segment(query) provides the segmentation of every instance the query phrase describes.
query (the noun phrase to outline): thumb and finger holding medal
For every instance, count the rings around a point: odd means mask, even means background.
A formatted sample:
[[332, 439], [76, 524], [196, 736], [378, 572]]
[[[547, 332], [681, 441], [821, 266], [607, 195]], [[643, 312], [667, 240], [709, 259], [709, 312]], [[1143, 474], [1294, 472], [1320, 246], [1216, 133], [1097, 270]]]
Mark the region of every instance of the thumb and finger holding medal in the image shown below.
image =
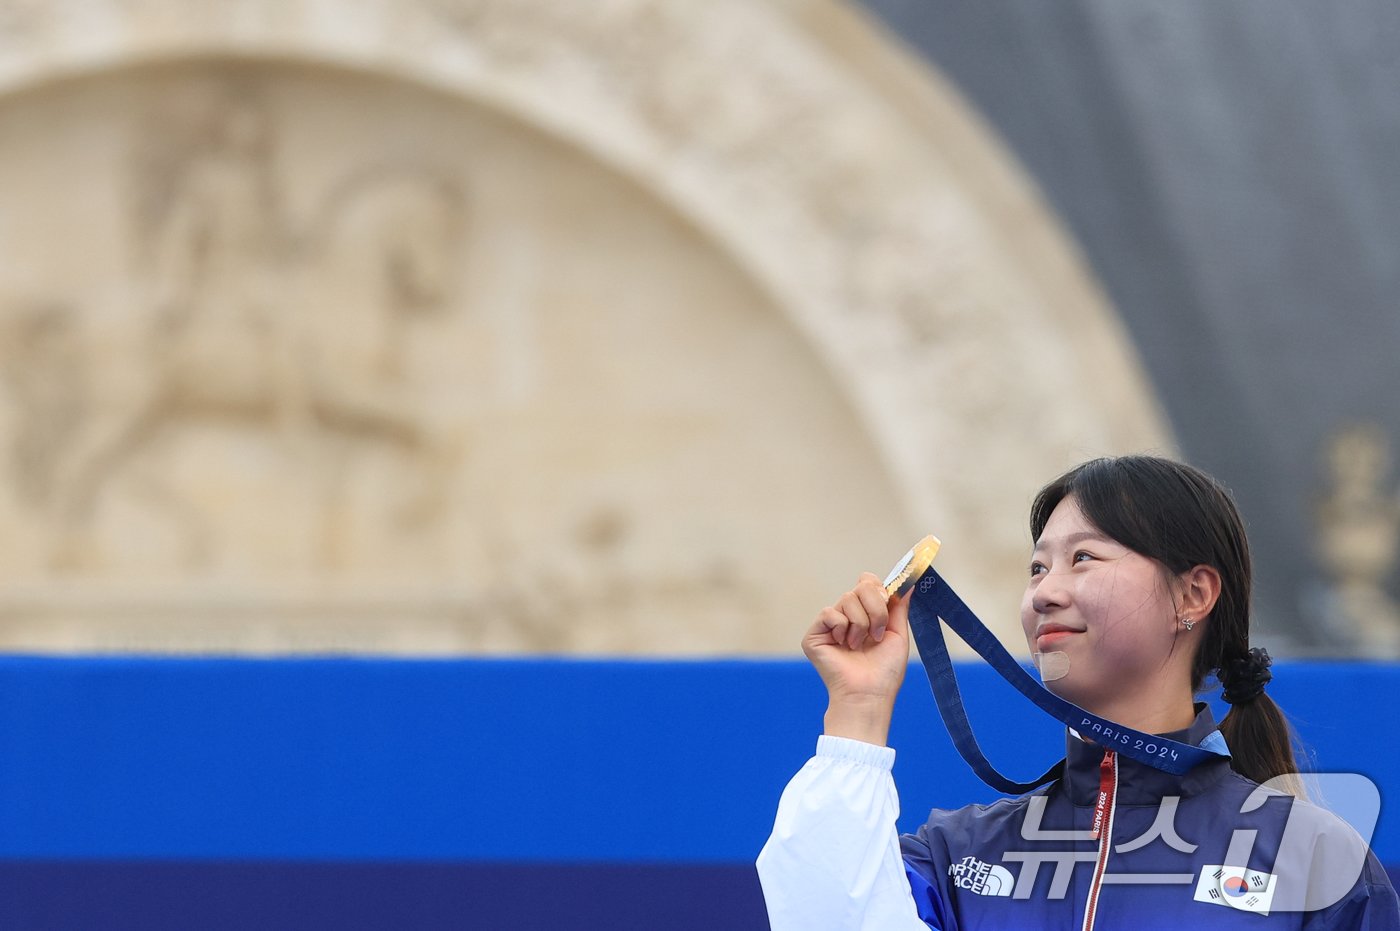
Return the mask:
[[939, 548], [939, 541], [931, 535], [920, 541], [900, 561], [883, 581], [871, 572], [863, 573], [853, 588], [821, 611], [804, 639], [804, 652], [831, 687], [837, 683], [863, 691], [859, 686], [868, 683], [852, 681], [868, 667], [888, 668], [877, 685], [886, 690], [897, 691], [908, 661], [910, 639], [908, 618], [909, 594], [917, 580], [931, 564]]
[[[871, 573], [863, 573], [856, 586], [820, 612], [804, 640], [804, 653], [822, 671], [842, 662], [829, 654], [840, 651], [869, 653], [876, 650], [890, 632], [898, 634], [898, 648], [881, 651], [889, 662], [907, 663], [909, 638], [908, 609], [911, 590], [932, 564], [940, 548], [940, 541], [931, 534], [920, 540], [899, 561], [883, 581]], [[1070, 657], [1062, 652], [1035, 653], [1032, 658], [1043, 680], [1047, 682], [1067, 675]]]

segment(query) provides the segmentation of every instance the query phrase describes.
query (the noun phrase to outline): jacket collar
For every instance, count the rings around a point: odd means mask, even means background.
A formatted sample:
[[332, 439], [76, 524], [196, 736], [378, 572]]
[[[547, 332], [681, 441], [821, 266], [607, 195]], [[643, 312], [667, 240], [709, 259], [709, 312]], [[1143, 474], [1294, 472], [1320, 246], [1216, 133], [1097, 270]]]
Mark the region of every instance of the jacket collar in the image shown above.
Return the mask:
[[[1130, 759], [1119, 754], [1117, 800], [1123, 804], [1156, 804], [1166, 795], [1190, 796], [1205, 791], [1227, 776], [1230, 770], [1228, 757], [1217, 757], [1197, 766], [1183, 776], [1177, 776]], [[1059, 783], [1075, 805], [1094, 805], [1100, 789], [1100, 764], [1104, 757], [1105, 747], [1079, 737], [1069, 731], [1064, 772]], [[1207, 703], [1196, 702], [1196, 718], [1188, 728], [1160, 735], [1197, 747], [1218, 729], [1212, 713]]]

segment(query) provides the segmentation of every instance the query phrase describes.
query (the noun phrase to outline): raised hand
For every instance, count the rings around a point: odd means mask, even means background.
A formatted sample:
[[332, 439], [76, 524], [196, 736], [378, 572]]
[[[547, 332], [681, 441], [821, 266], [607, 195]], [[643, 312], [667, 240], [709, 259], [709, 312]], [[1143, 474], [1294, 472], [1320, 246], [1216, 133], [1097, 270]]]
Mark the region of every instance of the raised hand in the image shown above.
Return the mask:
[[908, 597], [888, 601], [883, 584], [877, 576], [868, 572], [862, 574], [854, 587], [821, 611], [803, 638], [803, 652], [816, 668], [828, 690], [829, 703], [825, 721], [827, 734], [884, 744], [895, 699], [905, 674], [909, 656]]

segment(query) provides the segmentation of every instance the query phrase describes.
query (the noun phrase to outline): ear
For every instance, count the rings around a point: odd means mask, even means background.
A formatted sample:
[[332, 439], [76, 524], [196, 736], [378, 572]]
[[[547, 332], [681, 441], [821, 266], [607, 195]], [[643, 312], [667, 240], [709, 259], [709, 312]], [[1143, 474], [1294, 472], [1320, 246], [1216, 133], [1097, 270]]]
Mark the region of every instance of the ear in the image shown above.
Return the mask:
[[1207, 618], [1215, 606], [1221, 591], [1221, 577], [1219, 572], [1211, 566], [1198, 565], [1182, 573], [1178, 578], [1180, 585], [1180, 601], [1178, 607], [1178, 615], [1199, 621]]

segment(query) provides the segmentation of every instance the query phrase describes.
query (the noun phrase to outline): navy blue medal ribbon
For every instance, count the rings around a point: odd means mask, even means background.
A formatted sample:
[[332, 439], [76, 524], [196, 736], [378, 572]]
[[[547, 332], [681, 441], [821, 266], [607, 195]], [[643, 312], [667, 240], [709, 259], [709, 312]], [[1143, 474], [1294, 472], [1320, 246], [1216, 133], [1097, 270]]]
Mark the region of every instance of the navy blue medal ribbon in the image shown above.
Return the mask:
[[1041, 709], [1095, 743], [1131, 759], [1175, 775], [1182, 775], [1201, 763], [1226, 755], [1218, 751], [1140, 732], [1096, 716], [1053, 694], [1022, 667], [933, 568], [928, 568], [914, 586], [909, 605], [910, 628], [946, 728], [958, 752], [982, 780], [997, 791], [1019, 795], [1059, 777], [1064, 763], [1058, 763], [1035, 781], [1023, 783], [1009, 779], [996, 770], [981, 751], [968, 720], [940, 625], [940, 619], [1006, 680]]

